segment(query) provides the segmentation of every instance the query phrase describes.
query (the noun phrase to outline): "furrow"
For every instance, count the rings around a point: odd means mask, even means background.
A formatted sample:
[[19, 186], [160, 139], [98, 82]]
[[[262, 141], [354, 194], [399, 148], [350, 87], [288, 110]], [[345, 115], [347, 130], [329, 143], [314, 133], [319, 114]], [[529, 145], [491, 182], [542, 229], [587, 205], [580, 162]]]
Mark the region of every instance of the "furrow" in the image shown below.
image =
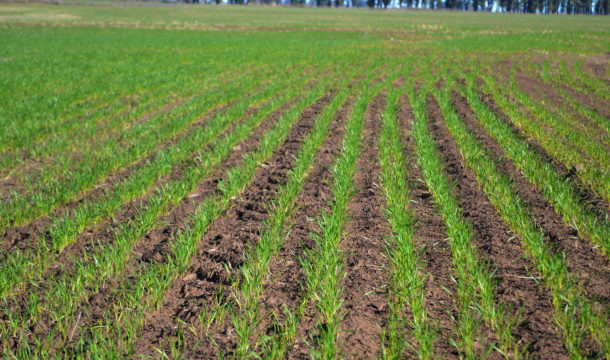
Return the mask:
[[345, 235], [339, 245], [339, 251], [344, 254], [343, 265], [344, 269], [342, 307], [345, 312], [340, 325], [338, 341], [341, 347], [340, 353], [347, 358], [377, 358], [381, 353], [381, 343], [378, 328], [387, 321], [389, 310], [386, 302], [388, 261], [383, 251], [385, 238], [390, 234], [391, 228], [385, 219], [381, 205], [383, 199], [379, 185], [378, 137], [381, 129], [381, 114], [385, 106], [386, 94], [380, 93], [370, 100], [364, 113], [361, 150], [355, 165], [356, 169], [353, 176], [354, 186], [356, 192], [347, 204], [349, 211], [349, 220], [345, 227]]

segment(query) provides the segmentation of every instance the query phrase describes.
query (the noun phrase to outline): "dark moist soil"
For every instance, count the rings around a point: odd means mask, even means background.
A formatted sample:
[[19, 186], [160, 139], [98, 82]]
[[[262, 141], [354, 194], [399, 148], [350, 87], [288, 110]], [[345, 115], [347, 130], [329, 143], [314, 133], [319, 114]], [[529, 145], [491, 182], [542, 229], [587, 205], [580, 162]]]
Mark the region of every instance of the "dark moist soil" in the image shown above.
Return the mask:
[[[285, 142], [274, 154], [270, 160], [262, 165], [257, 171], [252, 182], [242, 196], [226, 214], [214, 222], [201, 241], [199, 249], [186, 274], [172, 285], [166, 294], [161, 309], [150, 314], [140, 340], [136, 348], [136, 353], [145, 355], [154, 356], [158, 354], [153, 347], [169, 349], [167, 339], [176, 337], [177, 318], [188, 323], [198, 324], [198, 314], [204, 306], [214, 309], [214, 297], [222, 291], [225, 300], [233, 300], [232, 292], [238, 290], [231, 288], [231, 280], [225, 269], [225, 266], [232, 270], [236, 277], [243, 260], [243, 255], [247, 245], [255, 245], [264, 219], [268, 218], [268, 210], [265, 205], [275, 197], [278, 187], [286, 182], [288, 171], [292, 166], [303, 139], [312, 129], [317, 116], [330, 101], [332, 94], [326, 96], [304, 111]], [[215, 324], [211, 329], [210, 336], [196, 336], [189, 332], [185, 333], [186, 349], [191, 349], [199, 342], [195, 352], [189, 354], [191, 358], [214, 358], [221, 350], [226, 356], [231, 354], [237, 338], [231, 323], [231, 319], [228, 315], [223, 324], [219, 326]]]
[[346, 235], [339, 245], [344, 254], [343, 305], [341, 311], [346, 313], [342, 321], [338, 340], [342, 347], [341, 351], [346, 358], [360, 358], [371, 359], [380, 356], [381, 347], [379, 329], [385, 323], [388, 316], [387, 291], [388, 276], [386, 271], [388, 258], [384, 255], [385, 239], [391, 233], [390, 225], [384, 216], [381, 206], [383, 200], [379, 182], [378, 137], [381, 130], [381, 118], [385, 105], [385, 95], [379, 94], [368, 105], [364, 115], [364, 125], [361, 140], [361, 151], [356, 164], [356, 172], [354, 176], [354, 184], [357, 192], [349, 202], [347, 207], [350, 218], [345, 230]]
[[[328, 136], [320, 149], [300, 192], [296, 199], [296, 210], [290, 219], [291, 229], [279, 253], [271, 262], [269, 267], [271, 280], [263, 289], [262, 310], [266, 315], [276, 313], [278, 326], [283, 326], [286, 322], [284, 306], [294, 313], [307, 292], [305, 277], [303, 273], [300, 260], [304, 258], [305, 254], [304, 249], [310, 249], [314, 247], [314, 242], [311, 238], [311, 234], [320, 229], [314, 219], [320, 216], [322, 210], [329, 211], [332, 194], [330, 183], [332, 179], [331, 168], [335, 159], [341, 152], [342, 141], [345, 131], [344, 126], [356, 97], [352, 95], [337, 113], [329, 128]], [[309, 336], [314, 331], [318, 313], [317, 308], [310, 303], [298, 325], [295, 342], [289, 346], [287, 359], [302, 359], [308, 357], [309, 349], [305, 341], [313, 343]], [[263, 320], [261, 326], [269, 336], [275, 335], [274, 325], [277, 321], [271, 316], [266, 316]]]
[[452, 99], [456, 108], [469, 128], [475, 135], [478, 141], [484, 144], [497, 161], [496, 164], [499, 170], [514, 180], [518, 196], [529, 206], [530, 214], [536, 223], [544, 229], [547, 236], [555, 251], [565, 253], [571, 273], [580, 275], [588, 284], [586, 288], [587, 295], [599, 297], [605, 303], [610, 303], [610, 259], [601, 254], [599, 250], [594, 248], [592, 242], [587, 239], [578, 239], [576, 230], [565, 225], [561, 216], [555, 212], [552, 206], [539, 191], [535, 190], [525, 177], [510, 160], [504, 157], [502, 149], [479, 124], [468, 103], [460, 94], [453, 92]]
[[[437, 156], [441, 158], [443, 162], [443, 169], [451, 181], [455, 182], [453, 176], [462, 169], [462, 164], [458, 162], [447, 153], [448, 147], [445, 139], [439, 137], [437, 133], [438, 129], [438, 122], [443, 120], [440, 109], [429, 94], [426, 102], [426, 106], [428, 118], [428, 124], [429, 130], [432, 135], [437, 140]], [[494, 331], [485, 326], [481, 325], [476, 331], [480, 338], [475, 344], [477, 353], [482, 355], [487, 349], [497, 342]], [[453, 259], [451, 253], [451, 246], [449, 238], [445, 237], [447, 242], [448, 258], [448, 262], [452, 263]], [[455, 283], [458, 280], [452, 266], [450, 272], [447, 273]], [[459, 321], [459, 310], [455, 303], [452, 316]], [[490, 358], [499, 358], [499, 354], [493, 352]], [[454, 191], [461, 198], [459, 185]], [[442, 78], [437, 84], [437, 86], [444, 86], [444, 81]], [[460, 354], [454, 349], [453, 355], [459, 357]], [[454, 338], [457, 342], [457, 335], [454, 331]], [[457, 288], [454, 288], [456, 291], [451, 293], [457, 295]], [[459, 203], [461, 209], [464, 209], [463, 204]], [[466, 221], [469, 220], [465, 217]]]
[[[211, 195], [215, 190], [218, 182], [225, 170], [241, 161], [244, 151], [248, 152], [255, 149], [263, 133], [273, 125], [288, 105], [286, 105], [263, 121], [260, 126], [256, 128], [251, 136], [236, 147], [230, 157], [221, 164], [190, 196], [186, 198], [167, 215], [162, 217], [159, 222], [166, 225], [152, 231], [143, 238], [133, 250], [133, 254], [127, 269], [139, 269], [127, 273], [126, 278], [133, 279], [133, 274], [139, 271], [140, 265], [154, 261], [160, 262], [164, 261], [169, 245], [168, 241], [188, 223], [190, 214], [195, 210], [198, 198], [203, 199], [205, 195]], [[90, 253], [98, 251], [100, 244], [108, 244], [114, 237], [118, 224], [124, 224], [136, 217], [136, 210], [141, 200], [137, 200], [127, 204], [111, 218], [104, 220], [100, 226], [86, 231], [78, 237], [76, 243], [66, 247], [62, 253], [55, 256], [51, 266], [43, 276], [43, 285], [52, 277], [56, 278], [72, 272], [73, 258], [82, 258], [83, 251]], [[87, 303], [79, 305], [84, 315], [79, 322], [81, 328], [86, 329], [86, 325], [97, 319], [101, 319], [105, 313], [107, 304], [112, 304], [112, 290], [118, 288], [118, 282], [125, 281], [122, 277], [111, 281], [96, 292], [89, 288], [92, 293]], [[17, 296], [17, 304], [10, 301], [8, 307], [13, 308], [18, 305], [23, 308], [27, 303], [28, 292], [35, 291], [43, 295], [47, 287], [35, 288], [28, 285], [28, 291]], [[35, 334], [44, 334], [49, 325], [49, 320], [43, 316], [32, 330]], [[257, 109], [249, 109], [249, 115]], [[182, 175], [176, 171], [175, 176]]]
[[546, 359], [551, 358], [556, 359], [567, 358], [567, 354], [560, 339], [555, 331], [555, 327], [552, 316], [552, 301], [549, 291], [539, 289], [537, 282], [529, 277], [538, 275], [531, 270], [532, 266], [519, 245], [519, 241], [497, 213], [484, 192], [479, 188], [476, 178], [462, 157], [457, 146], [446, 125], [440, 108], [434, 99], [429, 98], [426, 105], [429, 110], [431, 134], [438, 139], [438, 144], [449, 178], [456, 183], [455, 191], [458, 196], [464, 219], [472, 225], [475, 243], [482, 263], [487, 260], [495, 271], [496, 284], [496, 295], [500, 303], [511, 304], [515, 310], [523, 309], [523, 322], [515, 331], [516, 338], [522, 340], [522, 345], [526, 345], [534, 358]]
[[[435, 342], [434, 348], [436, 356], [440, 358], [456, 359], [460, 356], [457, 350], [451, 343], [451, 339], [455, 337], [451, 318], [457, 316], [456, 310], [457, 306], [454, 300], [457, 290], [453, 279], [452, 258], [445, 225], [435, 206], [434, 199], [425, 182], [417, 161], [416, 144], [411, 132], [412, 122], [416, 120], [406, 94], [400, 100], [397, 117], [402, 131], [405, 136], [403, 146], [408, 165], [406, 177], [409, 181], [411, 192], [409, 206], [416, 217], [417, 227], [415, 238], [417, 249], [422, 251], [420, 263], [424, 266], [422, 273], [426, 274], [424, 306], [428, 313], [431, 324], [438, 327], [438, 336]], [[410, 344], [417, 348], [415, 339], [409, 339]], [[407, 316], [412, 317], [410, 311]]]
[[520, 138], [525, 140], [528, 144], [540, 157], [542, 161], [552, 164], [556, 172], [569, 181], [580, 196], [583, 203], [600, 218], [604, 219], [610, 208], [610, 204], [590, 190], [590, 188], [577, 177], [578, 169], [573, 168], [569, 169], [561, 163], [557, 161], [541, 146], [533, 139], [526, 136], [510, 119], [502, 110], [491, 96], [485, 93], [479, 92], [480, 98], [495, 114], [498, 118], [502, 120], [512, 128], [513, 133], [517, 134]]

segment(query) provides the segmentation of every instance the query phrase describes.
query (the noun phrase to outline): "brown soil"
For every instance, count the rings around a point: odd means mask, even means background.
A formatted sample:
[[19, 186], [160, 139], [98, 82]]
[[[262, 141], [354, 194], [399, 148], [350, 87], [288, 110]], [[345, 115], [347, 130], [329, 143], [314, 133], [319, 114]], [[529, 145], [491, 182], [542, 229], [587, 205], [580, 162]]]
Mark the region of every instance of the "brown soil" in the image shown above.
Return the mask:
[[429, 99], [427, 104], [430, 110], [430, 131], [438, 140], [439, 150], [442, 155], [449, 178], [457, 184], [455, 190], [459, 198], [459, 204], [463, 211], [463, 216], [472, 226], [476, 246], [482, 263], [487, 260], [495, 271], [497, 283], [496, 292], [499, 302], [512, 305], [515, 310], [523, 309], [524, 318], [528, 320], [516, 329], [516, 335], [524, 345], [529, 345], [529, 350], [534, 358], [567, 358], [567, 354], [560, 339], [557, 335], [552, 317], [552, 305], [550, 293], [539, 290], [538, 283], [531, 278], [531, 265], [519, 245], [519, 241], [497, 213], [486, 195], [478, 186], [476, 178], [462, 157], [457, 146], [446, 125], [437, 102]]
[[[451, 339], [455, 337], [451, 318], [456, 316], [456, 305], [454, 298], [457, 291], [453, 279], [452, 258], [445, 225], [437, 210], [432, 195], [423, 179], [423, 175], [416, 159], [417, 158], [415, 141], [411, 133], [411, 124], [415, 119], [408, 99], [405, 94], [400, 100], [400, 106], [397, 118], [405, 136], [404, 141], [405, 154], [408, 162], [408, 174], [404, 174], [410, 179], [411, 195], [411, 202], [409, 206], [413, 210], [417, 220], [418, 226], [415, 236], [417, 248], [422, 250], [421, 263], [425, 265], [424, 273], [428, 274], [425, 285], [425, 297], [424, 304], [433, 325], [438, 326], [439, 335], [435, 343], [435, 354], [439, 357], [454, 359], [459, 357], [457, 350], [451, 343]], [[415, 340], [409, 339], [412, 346], [416, 345]]]
[[[304, 249], [311, 249], [315, 245], [310, 235], [320, 229], [313, 219], [320, 216], [322, 210], [329, 211], [329, 203], [332, 198], [330, 184], [332, 177], [330, 170], [335, 159], [341, 152], [342, 139], [345, 132], [344, 125], [356, 97], [351, 97], [337, 113], [334, 120], [329, 129], [329, 136], [322, 146], [307, 178], [296, 200], [297, 208], [290, 221], [292, 225], [291, 230], [278, 254], [270, 263], [271, 281], [264, 287], [262, 305], [264, 313], [269, 314], [275, 313], [278, 317], [277, 323], [281, 326], [285, 324], [286, 319], [283, 306], [294, 312], [303, 298], [306, 289], [305, 280], [300, 261], [305, 255]], [[309, 350], [304, 340], [313, 341], [309, 336], [315, 327], [315, 321], [317, 317], [316, 307], [309, 306], [297, 327], [297, 335], [294, 343], [290, 349], [287, 358], [292, 359], [299, 359], [307, 357]], [[273, 334], [275, 321], [272, 317], [266, 317], [260, 326], [270, 334]]]
[[[197, 316], [202, 307], [202, 303], [213, 309], [213, 299], [221, 290], [226, 299], [231, 299], [231, 279], [225, 270], [225, 266], [237, 272], [243, 261], [243, 256], [246, 246], [252, 245], [257, 241], [262, 220], [268, 217], [267, 203], [275, 196], [278, 186], [285, 183], [287, 174], [300, 147], [301, 140], [311, 131], [316, 117], [330, 100], [329, 95], [306, 110], [292, 129], [286, 141], [256, 173], [252, 182], [242, 196], [226, 214], [214, 222], [202, 240], [198, 251], [186, 275], [174, 283], [165, 296], [161, 310], [151, 313], [135, 351], [140, 354], [157, 356], [153, 346], [167, 348], [167, 337], [176, 336], [176, 317], [189, 324], [198, 322]], [[185, 334], [185, 342], [190, 349], [201, 339], [195, 356], [203, 358], [211, 357], [221, 351], [225, 354], [230, 354], [235, 344], [236, 337], [229, 316], [222, 325], [214, 327], [210, 338], [198, 338], [191, 334]], [[212, 342], [211, 337], [216, 342], [217, 346]]]
[[340, 247], [344, 254], [344, 271], [346, 275], [343, 282], [343, 304], [342, 311], [347, 312], [341, 323], [339, 342], [342, 346], [342, 353], [348, 358], [374, 358], [379, 356], [381, 346], [378, 326], [383, 326], [389, 311], [386, 298], [388, 277], [386, 270], [387, 266], [387, 258], [384, 254], [385, 239], [390, 233], [390, 226], [383, 214], [381, 206], [383, 199], [379, 183], [378, 139], [381, 128], [381, 118], [385, 105], [385, 96], [377, 95], [369, 105], [365, 113], [360, 156], [357, 161], [354, 182], [357, 192], [347, 205], [350, 218], [345, 230], [347, 235], [341, 242]]

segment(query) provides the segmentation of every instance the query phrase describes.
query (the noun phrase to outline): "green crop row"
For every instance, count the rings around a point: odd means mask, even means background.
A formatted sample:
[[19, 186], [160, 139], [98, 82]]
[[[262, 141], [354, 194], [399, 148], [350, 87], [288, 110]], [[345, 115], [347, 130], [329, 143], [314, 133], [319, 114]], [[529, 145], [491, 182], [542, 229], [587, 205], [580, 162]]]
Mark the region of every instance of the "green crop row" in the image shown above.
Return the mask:
[[[70, 213], [55, 219], [49, 229], [53, 252], [61, 252], [67, 245], [71, 244], [82, 231], [116, 212], [125, 202], [132, 201], [146, 194], [155, 183], [162, 177], [170, 173], [175, 166], [184, 166], [185, 161], [200, 153], [209, 142], [217, 138], [234, 122], [243, 117], [249, 108], [276, 96], [286, 86], [295, 86], [299, 87], [309, 79], [308, 77], [293, 76], [286, 79], [286, 83], [279, 81], [268, 88], [230, 107], [225, 111], [220, 112], [204, 127], [196, 127], [185, 137], [178, 142], [159, 152], [152, 162], [147, 163], [111, 188], [100, 197], [82, 203]], [[0, 295], [4, 296], [9, 291], [18, 284], [24, 284], [39, 273], [40, 269], [44, 269], [46, 262], [32, 261], [32, 258], [37, 258], [41, 256], [40, 248], [29, 252], [27, 257], [22, 252], [6, 253], [3, 263], [10, 264], [10, 270], [0, 273]], [[272, 102], [278, 105], [287, 98], [281, 97]]]
[[226, 103], [245, 94], [242, 81], [252, 88], [259, 82], [263, 82], [268, 74], [264, 71], [254, 76], [246, 76], [240, 81], [236, 81], [221, 91], [209, 91], [174, 109], [168, 114], [161, 114], [122, 133], [121, 138], [108, 141], [101, 149], [85, 156], [70, 170], [52, 168], [45, 168], [42, 176], [26, 190], [32, 195], [22, 195], [13, 191], [9, 199], [0, 205], [0, 229], [25, 223], [50, 212], [57, 206], [71, 200], [111, 173], [140, 159], [156, 149], [164, 142], [184, 132], [190, 125], [215, 106]]
[[525, 252], [531, 256], [533, 263], [551, 292], [553, 300], [555, 323], [560, 330], [564, 345], [572, 358], [584, 357], [583, 342], [587, 334], [591, 334], [607, 356], [609, 349], [608, 314], [593, 301], [587, 299], [578, 280], [569, 273], [565, 255], [554, 252], [545, 238], [544, 230], [532, 220], [526, 207], [516, 193], [514, 183], [497, 169], [496, 161], [468, 130], [453, 108], [448, 99], [444, 103], [446, 122], [468, 164], [475, 174], [480, 185], [504, 220], [521, 239]]
[[[185, 79], [183, 85], [188, 85], [200, 75], [213, 77], [216, 72], [238, 73], [237, 69], [247, 66], [250, 59], [246, 62], [227, 62], [228, 54], [239, 54], [240, 50], [235, 48], [226, 48], [227, 38], [211, 37], [195, 40], [205, 43], [207, 50], [191, 49], [204, 56], [193, 57], [193, 52], [168, 50], [167, 34], [156, 33], [141, 34], [138, 42], [133, 42], [133, 33], [89, 30], [84, 32], [71, 29], [54, 29], [40, 36], [23, 27], [19, 29], [4, 29], [3, 54], [16, 60], [3, 63], [0, 74], [3, 84], [0, 99], [0, 116], [4, 125], [0, 130], [0, 146], [2, 150], [19, 148], [28, 143], [27, 150], [31, 149], [30, 139], [64, 132], [66, 127], [78, 129], [79, 124], [90, 122], [87, 115], [96, 109], [107, 107], [115, 108], [117, 103], [125, 103], [122, 99], [144, 98], [159, 85], [166, 86], [181, 78]], [[178, 92], [197, 91], [197, 87], [173, 88]], [[176, 46], [181, 42], [171, 41], [169, 46]], [[264, 63], [250, 64], [255, 67]], [[54, 36], [49, 33], [59, 34], [63, 36]], [[41, 52], [49, 56], [40, 56]]]
[[556, 172], [552, 164], [543, 161], [525, 139], [516, 134], [512, 129], [510, 125], [500, 120], [480, 99], [474, 84], [476, 73], [471, 73], [467, 78], [467, 89], [461, 89], [465, 94], [478, 119], [488, 132], [500, 145], [506, 154], [524, 174], [527, 178], [544, 196], [554, 207], [557, 213], [561, 215], [567, 225], [573, 225], [581, 237], [588, 235], [596, 245], [600, 246], [602, 251], [606, 254], [610, 254], [610, 226], [606, 219], [599, 219], [583, 204], [572, 184]]
[[[303, 86], [291, 89], [282, 97], [270, 102], [260, 111], [252, 115], [248, 121], [240, 124], [223, 137], [210, 144], [210, 150], [202, 153], [197, 162], [188, 167], [180, 178], [164, 184], [138, 208], [135, 218], [128, 223], [120, 224], [115, 238], [108, 244], [99, 244], [99, 250], [94, 252], [84, 251], [81, 258], [73, 263], [73, 274], [63, 274], [61, 278], [48, 280], [45, 288], [44, 305], [55, 325], [54, 329], [60, 339], [65, 339], [71, 323], [76, 315], [78, 305], [91, 291], [95, 292], [109, 279], [121, 273], [133, 247], [145, 234], [158, 225], [158, 219], [172, 207], [177, 204], [220, 163], [229, 155], [240, 141], [248, 137], [256, 126], [287, 99], [296, 97], [305, 90]], [[35, 323], [39, 310], [32, 315], [21, 318], [20, 324], [12, 322], [9, 332], [15, 333], [15, 327], [24, 326]]]
[[[304, 109], [309, 106], [328, 91], [328, 77], [305, 96], [279, 119], [276, 125], [265, 134], [258, 148], [252, 153], [246, 155], [242, 163], [228, 170], [224, 179], [218, 186], [219, 194], [204, 199], [191, 218], [191, 225], [175, 237], [172, 243], [172, 250], [165, 263], [154, 263], [136, 278], [130, 292], [121, 295], [116, 307], [109, 309], [105, 316], [105, 320], [91, 329], [92, 340], [80, 343], [85, 354], [113, 354], [118, 357], [134, 355], [132, 347], [137, 340], [137, 334], [144, 322], [148, 311], [160, 306], [165, 293], [175, 279], [188, 268], [191, 259], [196, 252], [199, 241], [214, 219], [230, 207], [233, 199], [239, 196], [250, 182], [258, 167], [272, 156], [273, 152], [284, 142], [290, 130]], [[120, 309], [130, 308], [129, 314]]]
[[290, 99], [279, 95], [286, 86], [293, 86], [300, 87], [312, 78], [307, 77], [301, 78], [297, 77], [288, 81], [279, 81], [271, 83], [267, 88], [244, 99], [231, 106], [227, 111], [221, 111], [203, 127], [196, 127], [183, 138], [170, 146], [158, 152], [154, 160], [139, 168], [123, 181], [107, 191], [106, 199], [98, 199], [72, 210], [72, 216], [55, 220], [50, 228], [50, 232], [54, 249], [60, 252], [66, 245], [71, 243], [83, 230], [116, 211], [122, 204], [146, 193], [149, 188], [159, 179], [169, 173], [174, 167], [179, 166], [217, 137], [236, 120], [244, 116], [247, 110], [258, 104], [271, 100], [276, 104]]
[[[552, 156], [557, 159], [568, 168], [574, 167], [579, 178], [596, 193], [606, 200], [608, 200], [610, 195], [610, 186], [609, 173], [602, 171], [602, 168], [590, 165], [583, 161], [580, 152], [573, 147], [566, 144], [560, 136], [550, 136], [539, 121], [533, 121], [528, 114], [524, 114], [517, 105], [506, 98], [507, 89], [499, 89], [495, 79], [492, 76], [482, 75], [487, 85], [486, 89], [497, 103], [509, 116], [516, 126], [522, 130], [526, 135], [530, 136], [534, 139]], [[534, 114], [538, 120], [541, 117], [549, 118], [549, 114]], [[519, 99], [530, 103], [525, 96]]]
[[588, 163], [591, 166], [599, 166], [602, 170], [603, 175], [605, 172], [605, 168], [609, 162], [610, 158], [607, 153], [598, 151], [600, 145], [590, 137], [577, 121], [563, 108], [548, 109], [545, 105], [544, 95], [540, 103], [534, 102], [528, 94], [519, 88], [516, 78], [517, 64], [512, 69], [510, 76], [510, 88], [512, 96], [536, 116], [542, 126], [548, 130], [550, 136], [556, 136], [566, 140], [568, 144], [579, 150], [579, 158], [580, 164]]
[[[263, 223], [263, 227], [258, 242], [247, 249], [244, 256], [244, 263], [239, 271], [241, 276], [235, 278], [234, 288], [238, 289], [234, 309], [230, 309], [234, 328], [237, 334], [238, 340], [235, 354], [236, 358], [247, 358], [255, 355], [260, 345], [271, 348], [265, 358], [281, 358], [289, 341], [294, 338], [294, 327], [288, 326], [284, 330], [291, 332], [282, 337], [282, 342], [274, 342], [270, 345], [264, 343], [260, 336], [255, 334], [256, 329], [265, 315], [260, 313], [259, 304], [265, 281], [269, 276], [268, 266], [272, 259], [282, 247], [284, 240], [290, 229], [286, 226], [286, 222], [292, 215], [295, 209], [295, 201], [310, 170], [311, 166], [318, 151], [327, 137], [330, 124], [335, 114], [346, 99], [357, 87], [350, 89], [346, 88], [344, 82], [338, 87], [343, 89], [339, 91], [316, 119], [313, 131], [303, 140], [294, 165], [288, 174], [286, 184], [280, 187], [275, 198], [267, 207], [270, 211], [270, 217]], [[349, 74], [345, 79], [351, 79], [353, 74]]]
[[[434, 359], [434, 342], [438, 335], [438, 329], [432, 324], [424, 304], [425, 292], [425, 267], [420, 256], [422, 248], [415, 243], [416, 216], [409, 207], [410, 197], [410, 190], [407, 179], [409, 177], [408, 166], [402, 147], [402, 135], [399, 129], [396, 117], [398, 101], [406, 88], [406, 85], [397, 89], [392, 87], [388, 93], [385, 112], [382, 120], [383, 126], [379, 139], [379, 157], [381, 172], [381, 186], [384, 190], [385, 214], [392, 227], [393, 233], [387, 240], [387, 256], [390, 262], [388, 303], [390, 311], [386, 327], [381, 331], [382, 343], [382, 359], [403, 359], [409, 335], [413, 336], [417, 343], [416, 351], [420, 359]], [[407, 308], [413, 317], [407, 318]]]
[[[210, 69], [196, 74], [189, 71], [181, 71], [170, 80], [158, 77], [152, 78], [158, 82], [163, 81], [161, 85], [144, 81], [143, 85], [149, 90], [131, 97], [121, 96], [112, 104], [104, 104], [91, 111], [84, 114], [79, 114], [44, 136], [26, 143], [23, 148], [12, 147], [10, 152], [0, 155], [0, 167], [15, 181], [21, 181], [37, 167], [48, 162], [52, 158], [57, 160], [69, 159], [79, 153], [94, 151], [103, 142], [119, 136], [120, 132], [136, 125], [138, 121], [144, 121], [159, 112], [166, 111], [169, 107], [185, 101], [192, 97], [198, 89], [204, 89], [213, 83], [215, 87], [224, 82], [234, 80], [235, 74], [224, 71]], [[207, 75], [205, 79], [201, 79], [203, 73]], [[71, 161], [65, 160], [64, 164]]]
[[546, 110], [561, 117], [567, 125], [571, 126], [574, 131], [581, 133], [585, 136], [603, 145], [608, 146], [610, 140], [608, 136], [601, 136], [599, 126], [610, 122], [602, 120], [603, 117], [594, 110], [587, 107], [575, 98], [572, 94], [567, 92], [559, 81], [555, 81], [556, 77], [551, 81], [549, 73], [545, 77], [543, 72], [540, 72], [536, 63], [532, 62], [527, 69], [521, 66], [521, 71], [523, 71], [533, 78], [541, 81], [545, 84], [551, 86], [563, 101], [560, 105], [560, 109], [556, 111], [556, 103], [548, 97], [556, 94], [549, 94], [543, 93], [539, 102]]
[[[564, 89], [566, 88], [570, 88], [578, 92], [573, 83], [574, 76], [571, 76], [566, 79], [559, 74], [550, 71], [549, 66], [550, 59], [548, 59], [539, 66], [534, 61], [530, 64], [533, 74], [545, 83], [551, 85], [560, 95], [562, 99], [567, 100], [564, 106], [570, 105], [569, 106], [581, 115], [607, 132], [610, 132], [610, 121], [601, 115], [596, 111], [586, 106], [579, 101], [569, 92]], [[601, 139], [606, 146], [610, 145], [607, 133]], [[587, 126], [587, 131], [594, 131], [595, 129]], [[571, 116], [567, 119], [570, 120]]]
[[[437, 154], [437, 147], [427, 128], [426, 101], [429, 90], [425, 83], [417, 96], [413, 86], [408, 90], [416, 119], [413, 125], [413, 135], [415, 139], [419, 162], [425, 181], [433, 195], [448, 232], [457, 288], [457, 317], [454, 327], [457, 338], [453, 344], [465, 358], [475, 359], [486, 355], [496, 347], [505, 356], [521, 358], [524, 354], [513, 334], [519, 320], [508, 306], [498, 303], [495, 292], [495, 279], [488, 263], [481, 264], [474, 243], [474, 235], [471, 227], [464, 219], [450, 180], [443, 170], [442, 161]], [[475, 345], [483, 342], [482, 331], [483, 324], [487, 324], [496, 334], [499, 345], [484, 347]], [[440, 102], [443, 113], [447, 116], [447, 94], [433, 91]]]
[[324, 212], [316, 220], [320, 229], [317, 233], [311, 235], [315, 243], [314, 248], [306, 250], [306, 254], [302, 264], [310, 299], [316, 304], [320, 312], [317, 324], [319, 333], [315, 345], [311, 345], [311, 356], [315, 358], [331, 359], [338, 358], [341, 354], [338, 344], [339, 329], [342, 317], [342, 281], [345, 275], [343, 271], [343, 252], [339, 247], [341, 241], [344, 236], [344, 228], [348, 218], [347, 204], [354, 194], [353, 176], [356, 169], [356, 162], [360, 153], [362, 132], [364, 121], [364, 114], [368, 104], [381, 89], [395, 79], [397, 75], [395, 71], [384, 80], [372, 86], [365, 84], [355, 103], [349, 118], [345, 126], [346, 132], [343, 141], [343, 151], [332, 167], [333, 177], [331, 188], [333, 199], [329, 212]]
[[[91, 122], [87, 115], [105, 108], [124, 108], [128, 104], [120, 99], [137, 95], [141, 89], [154, 89], [156, 83], [167, 81], [167, 77], [190, 73], [190, 69], [176, 64], [166, 63], [167, 59], [160, 59], [156, 65], [163, 67], [147, 72], [140, 73], [136, 84], [133, 77], [119, 76], [118, 68], [104, 69], [101, 75], [99, 69], [87, 73], [82, 64], [73, 68], [66, 66], [55, 66], [53, 57], [39, 57], [34, 64], [30, 63], [29, 72], [12, 74], [11, 80], [22, 86], [6, 96], [5, 107], [1, 113], [7, 124], [0, 130], [1, 150], [28, 148], [27, 151], [34, 151], [31, 147], [35, 142], [73, 130], [77, 130], [82, 121], [78, 121], [85, 117], [87, 123]], [[37, 67], [47, 68], [43, 75], [38, 78], [31, 75], [39, 72]], [[99, 87], [109, 79], [115, 80], [110, 87]], [[26, 98], [14, 95], [27, 92]], [[38, 84], [37, 88], [30, 85], [32, 81]], [[60, 59], [65, 54], [55, 54]], [[74, 59], [74, 63], [79, 63], [80, 59]], [[53, 66], [49, 72], [48, 66]], [[51, 89], [56, 91], [49, 94]], [[139, 72], [132, 68], [132, 72]]]
[[608, 84], [601, 80], [592, 76], [582, 69], [582, 61], [577, 61], [574, 65], [573, 69], [576, 74], [579, 81], [587, 87], [589, 91], [593, 92], [597, 96], [606, 100], [610, 99], [610, 87]]

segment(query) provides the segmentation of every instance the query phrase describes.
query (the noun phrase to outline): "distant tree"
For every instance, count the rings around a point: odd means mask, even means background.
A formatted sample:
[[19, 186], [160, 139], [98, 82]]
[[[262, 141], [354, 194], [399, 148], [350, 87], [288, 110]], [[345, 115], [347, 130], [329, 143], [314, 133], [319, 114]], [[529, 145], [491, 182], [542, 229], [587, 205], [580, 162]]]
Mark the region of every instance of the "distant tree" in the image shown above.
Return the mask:
[[607, 15], [609, 14], [609, 10], [610, 2], [609, 0], [597, 0], [595, 4], [595, 13], [601, 15]]
[[559, 9], [559, 0], [549, 0], [548, 3], [548, 13], [554, 14], [558, 13]]
[[[505, 12], [559, 14], [587, 14], [610, 15], [610, 0], [365, 0], [366, 5], [370, 8], [387, 8], [395, 2], [399, 7], [433, 9], [447, 9], [467, 11], [490, 11], [495, 10]], [[291, 5], [300, 6], [307, 4], [319, 7], [347, 7], [356, 6], [360, 0], [309, 0], [272, 0], [227, 0], [229, 4], [262, 4], [280, 4], [285, 1]], [[222, 0], [177, 0], [187, 2], [214, 2], [219, 5]]]
[[500, 6], [508, 12], [514, 12], [519, 11], [519, 5], [517, 1], [515, 0], [500, 0]]

